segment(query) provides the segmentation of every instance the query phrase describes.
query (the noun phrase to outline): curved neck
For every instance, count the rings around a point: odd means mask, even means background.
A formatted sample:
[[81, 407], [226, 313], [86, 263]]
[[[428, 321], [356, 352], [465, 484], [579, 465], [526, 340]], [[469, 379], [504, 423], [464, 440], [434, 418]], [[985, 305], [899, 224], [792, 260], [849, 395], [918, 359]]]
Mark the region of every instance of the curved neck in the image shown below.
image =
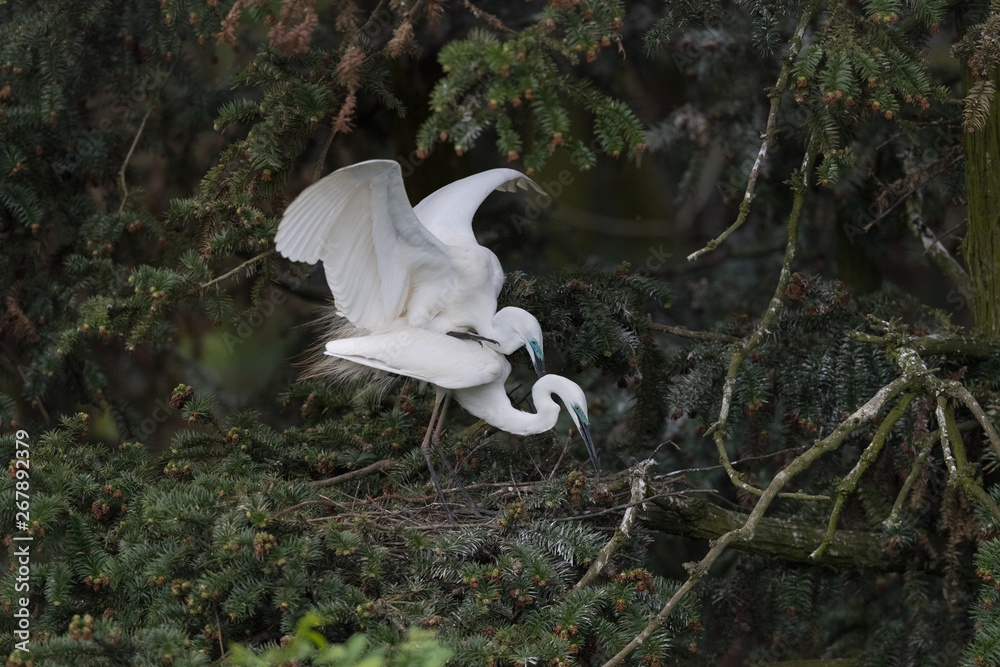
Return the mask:
[[499, 343], [499, 352], [505, 355], [510, 355], [518, 349], [527, 346], [523, 337], [499, 320], [495, 315], [492, 321], [493, 329], [491, 333], [488, 337], [491, 337]]
[[537, 412], [533, 413], [519, 410], [512, 406], [501, 383], [496, 382], [475, 387], [454, 390], [454, 397], [467, 411], [500, 429], [518, 435], [526, 435], [542, 433], [551, 429], [555, 426], [560, 410], [560, 405], [553, 400], [552, 395], [558, 387], [559, 381], [564, 379], [557, 376], [544, 376], [535, 383], [532, 389], [532, 396]]
[[[541, 330], [535, 318], [525, 310], [514, 307], [506, 307], [496, 312], [492, 319], [491, 324], [493, 329], [491, 337], [499, 343], [499, 351], [505, 355], [510, 355], [520, 347], [524, 347], [532, 354], [526, 339], [534, 334], [541, 341]], [[533, 334], [524, 332], [530, 332], [534, 329], [538, 332]]]

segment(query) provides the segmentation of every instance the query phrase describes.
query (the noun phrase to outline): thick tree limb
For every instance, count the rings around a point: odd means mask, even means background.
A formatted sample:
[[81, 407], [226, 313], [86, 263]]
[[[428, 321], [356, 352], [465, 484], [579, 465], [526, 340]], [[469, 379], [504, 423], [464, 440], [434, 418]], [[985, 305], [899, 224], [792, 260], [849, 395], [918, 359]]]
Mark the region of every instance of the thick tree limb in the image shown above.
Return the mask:
[[[902, 552], [891, 555], [884, 552], [875, 533], [841, 530], [835, 532], [822, 555], [813, 559], [809, 558], [816, 545], [824, 540], [825, 530], [811, 523], [773, 518], [763, 518], [758, 523], [751, 538], [731, 544], [735, 549], [792, 562], [811, 563], [834, 568], [863, 567], [889, 571], [902, 571], [907, 563], [907, 554]], [[748, 514], [724, 509], [705, 498], [688, 495], [680, 495], [660, 498], [650, 501], [641, 521], [646, 527], [669, 534], [699, 539], [714, 540], [745, 525]]]
[[908, 373], [883, 387], [868, 401], [843, 422], [828, 437], [815, 442], [813, 446], [797, 457], [786, 467], [777, 473], [763, 493], [741, 527], [729, 530], [712, 543], [711, 549], [698, 563], [684, 564], [690, 575], [659, 612], [652, 617], [646, 627], [618, 653], [605, 663], [604, 667], [614, 667], [620, 664], [661, 626], [680, 602], [708, 572], [710, 568], [729, 546], [743, 542], [752, 542], [765, 513], [770, 505], [778, 496], [780, 491], [794, 477], [808, 468], [822, 455], [838, 448], [847, 436], [864, 423], [870, 422], [880, 411], [888, 401], [893, 399], [919, 378]]

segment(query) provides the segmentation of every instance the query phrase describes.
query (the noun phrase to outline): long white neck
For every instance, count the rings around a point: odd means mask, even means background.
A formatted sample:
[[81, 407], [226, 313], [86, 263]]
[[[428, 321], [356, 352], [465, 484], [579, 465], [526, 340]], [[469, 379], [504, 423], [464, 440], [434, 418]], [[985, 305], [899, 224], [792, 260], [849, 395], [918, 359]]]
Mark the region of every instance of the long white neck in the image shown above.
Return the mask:
[[469, 412], [501, 430], [518, 435], [525, 435], [541, 433], [553, 429], [559, 416], [560, 406], [553, 399], [552, 394], [560, 391], [566, 383], [573, 384], [568, 379], [554, 375], [547, 375], [537, 380], [532, 389], [532, 396], [537, 412], [533, 413], [522, 411], [513, 407], [504, 390], [502, 383], [493, 383], [465, 389], [454, 390], [455, 399]]

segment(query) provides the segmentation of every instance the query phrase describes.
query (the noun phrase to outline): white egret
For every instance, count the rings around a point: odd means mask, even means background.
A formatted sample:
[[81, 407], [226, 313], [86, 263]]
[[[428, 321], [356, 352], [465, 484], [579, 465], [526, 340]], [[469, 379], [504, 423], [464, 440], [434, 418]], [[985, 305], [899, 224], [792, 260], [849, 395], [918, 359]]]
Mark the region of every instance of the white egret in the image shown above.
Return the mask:
[[312, 263], [321, 260], [338, 309], [356, 327], [373, 334], [407, 326], [497, 343], [501, 353], [508, 354], [524, 345], [540, 375], [544, 370], [541, 330], [535, 318], [521, 309], [506, 308], [497, 313], [497, 300], [504, 278], [499, 261], [493, 252], [477, 243], [472, 230], [472, 216], [492, 190], [542, 189], [522, 174], [510, 169], [494, 169], [461, 179], [429, 195], [414, 208], [406, 196], [399, 164], [389, 160], [372, 160], [341, 168], [305, 189], [286, 209], [275, 238], [277, 252], [291, 260]]
[[536, 413], [524, 412], [513, 407], [504, 389], [504, 383], [510, 373], [511, 366], [504, 356], [489, 347], [419, 328], [403, 327], [389, 332], [331, 341], [326, 344], [326, 354], [377, 369], [410, 377], [433, 384], [439, 391], [423, 446], [425, 453], [443, 397], [448, 391], [471, 414], [504, 431], [522, 435], [541, 433], [555, 426], [561, 407], [551, 398], [557, 395], [565, 405], [573, 421], [585, 442], [592, 463], [597, 471], [599, 463], [591, 435], [585, 393], [576, 383], [557, 375], [546, 375], [538, 379], [531, 389]]

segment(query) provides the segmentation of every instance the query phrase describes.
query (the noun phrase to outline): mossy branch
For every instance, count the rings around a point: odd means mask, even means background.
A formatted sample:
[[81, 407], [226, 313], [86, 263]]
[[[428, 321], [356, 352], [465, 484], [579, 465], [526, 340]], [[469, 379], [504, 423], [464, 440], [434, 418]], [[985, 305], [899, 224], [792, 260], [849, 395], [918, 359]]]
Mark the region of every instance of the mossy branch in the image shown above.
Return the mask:
[[992, 515], [995, 521], [1000, 522], [1000, 507], [984, 489], [975, 476], [973, 467], [968, 462], [962, 437], [956, 423], [953, 411], [948, 404], [947, 397], [943, 394], [938, 396], [936, 414], [940, 428], [940, 437], [946, 465], [949, 473], [949, 484], [961, 488], [970, 499], [984, 506]]
[[[807, 190], [809, 174], [816, 154], [814, 146], [809, 148], [804, 157], [801, 169], [797, 177], [793, 177], [794, 199], [787, 226], [787, 242], [778, 282], [767, 309], [756, 328], [746, 341], [735, 345], [724, 384], [719, 418], [705, 434], [712, 435], [720, 457], [720, 461], [734, 485], [750, 493], [761, 495], [762, 491], [744, 481], [739, 473], [733, 468], [725, 448], [726, 429], [739, 369], [747, 357], [771, 331], [777, 320], [792, 274], [792, 268], [796, 254], [799, 224]], [[787, 496], [811, 500], [825, 500], [827, 496], [809, 496], [801, 494], [781, 494]]]
[[877, 458], [892, 429], [908, 408], [917, 394], [911, 392], [904, 395], [879, 427], [868, 446], [846, 478], [836, 485], [836, 500], [830, 516], [826, 533], [822, 541], [810, 557], [814, 559], [820, 558], [833, 541], [836, 530], [837, 521], [845, 500], [855, 489], [862, 475]]
[[936, 430], [926, 434], [921, 438], [916, 447], [918, 454], [913, 463], [909, 474], [898, 494], [890, 513], [884, 521], [883, 526], [891, 529], [897, 525], [902, 507], [930, 454], [933, 450], [933, 445], [940, 439], [940, 430]]
[[730, 343], [738, 343], [742, 339], [732, 336], [713, 332], [692, 330], [685, 327], [668, 325], [655, 322], [648, 316], [648, 324], [651, 329], [677, 336], [697, 340]]
[[[923, 192], [918, 189], [912, 196], [906, 199], [906, 219], [907, 225], [911, 231], [920, 241], [925, 250], [931, 257], [942, 271], [956, 287], [964, 298], [970, 301], [974, 298], [971, 280], [964, 268], [938, 239], [924, 221], [923, 212]], [[905, 162], [908, 177], [912, 177], [915, 169], [912, 158], [908, 158]]]
[[769, 148], [773, 142], [776, 134], [778, 110], [796, 60], [802, 45], [802, 41], [806, 30], [822, 4], [820, 0], [813, 0], [805, 9], [793, 34], [774, 88], [770, 92], [770, 107], [766, 127], [756, 159], [748, 177], [747, 187], [735, 222], [720, 235], [706, 244], [703, 248], [690, 254], [687, 259], [693, 261], [716, 248], [744, 223], [748, 215], [751, 203], [754, 198], [755, 186]]
[[[908, 565], [912, 565], [904, 551], [886, 554], [880, 544], [878, 534], [873, 532], [842, 530], [836, 531], [827, 549], [819, 556], [812, 558], [817, 543], [824, 539], [825, 529], [808, 522], [764, 517], [758, 522], [752, 538], [732, 543], [731, 548], [789, 562], [811, 563], [837, 569], [860, 567], [900, 572]], [[747, 513], [722, 508], [703, 497], [681, 494], [651, 500], [641, 521], [649, 528], [669, 534], [699, 539], [714, 540], [745, 525]]]
[[871, 422], [886, 404], [921, 377], [905, 373], [880, 390], [868, 401], [837, 427], [829, 436], [819, 441], [792, 461], [787, 467], [777, 473], [763, 493], [741, 527], [727, 532], [714, 542], [709, 552], [697, 563], [684, 565], [690, 576], [640, 633], [603, 666], [608, 667], [619, 665], [664, 623], [679, 603], [696, 584], [707, 575], [710, 568], [728, 547], [738, 541], [752, 540], [765, 512], [773, 500], [778, 497], [781, 489], [794, 477], [808, 468], [822, 455], [838, 448], [847, 436], [864, 423]]
[[631, 484], [631, 490], [629, 506], [625, 511], [621, 521], [611, 538], [600, 551], [591, 566], [583, 576], [574, 586], [571, 592], [587, 587], [607, 566], [618, 549], [625, 544], [631, 535], [632, 529], [639, 515], [640, 505], [645, 497], [647, 489], [646, 470], [656, 462], [652, 459], [648, 459], [635, 465], [630, 469], [629, 476]]
[[991, 420], [977, 400], [959, 381], [944, 381], [943, 388], [949, 395], [961, 400], [972, 413], [987, 435], [995, 456], [1000, 457], [1000, 437]]

